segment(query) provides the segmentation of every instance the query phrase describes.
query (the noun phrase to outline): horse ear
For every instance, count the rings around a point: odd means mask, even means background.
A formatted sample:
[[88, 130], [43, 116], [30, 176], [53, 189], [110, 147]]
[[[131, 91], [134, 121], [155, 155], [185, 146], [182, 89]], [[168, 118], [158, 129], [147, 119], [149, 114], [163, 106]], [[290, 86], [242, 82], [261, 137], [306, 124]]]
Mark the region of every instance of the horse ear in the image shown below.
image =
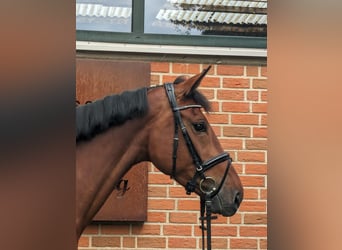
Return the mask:
[[191, 94], [200, 84], [202, 80], [209, 70], [210, 70], [211, 66], [208, 66], [208, 67], [201, 72], [201, 73], [196, 75], [192, 77], [187, 79], [183, 78], [185, 80], [183, 81], [178, 83], [177, 85], [181, 85], [182, 86], [182, 90], [180, 94], [184, 95], [185, 96], [191, 95]]

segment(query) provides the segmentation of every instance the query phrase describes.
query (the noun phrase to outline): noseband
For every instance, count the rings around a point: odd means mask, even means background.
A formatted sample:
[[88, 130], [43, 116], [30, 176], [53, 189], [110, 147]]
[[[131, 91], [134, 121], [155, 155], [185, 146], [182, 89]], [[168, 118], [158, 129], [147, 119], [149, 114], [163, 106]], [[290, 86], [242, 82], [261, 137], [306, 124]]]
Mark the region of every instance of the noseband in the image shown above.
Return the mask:
[[[201, 108], [202, 106], [197, 104], [182, 106], [178, 106], [175, 95], [174, 85], [171, 83], [166, 83], [164, 86], [172, 109], [175, 123], [175, 128], [173, 142], [172, 169], [171, 178], [174, 178], [176, 174], [176, 165], [178, 144], [179, 140], [178, 133], [178, 129], [180, 128], [190, 154], [192, 157], [196, 170], [194, 175], [191, 180], [188, 181], [185, 188], [188, 195], [195, 191], [197, 185], [197, 181], [200, 177], [199, 188], [203, 195], [201, 195], [201, 218], [200, 216], [202, 233], [202, 247], [204, 250], [204, 231], [207, 230], [207, 249], [211, 250], [211, 220], [217, 218], [217, 216], [212, 216], [211, 211], [212, 199], [218, 194], [224, 183], [228, 173], [232, 160], [228, 153], [224, 152], [210, 159], [203, 162], [193, 144], [181, 117], [181, 111], [190, 108]], [[216, 182], [214, 178], [205, 176], [205, 172], [220, 163], [225, 161], [228, 161], [226, 169], [219, 185], [216, 188]], [[207, 227], [204, 226], [205, 219], [207, 222]], [[206, 212], [206, 216], [204, 216], [205, 210]]]

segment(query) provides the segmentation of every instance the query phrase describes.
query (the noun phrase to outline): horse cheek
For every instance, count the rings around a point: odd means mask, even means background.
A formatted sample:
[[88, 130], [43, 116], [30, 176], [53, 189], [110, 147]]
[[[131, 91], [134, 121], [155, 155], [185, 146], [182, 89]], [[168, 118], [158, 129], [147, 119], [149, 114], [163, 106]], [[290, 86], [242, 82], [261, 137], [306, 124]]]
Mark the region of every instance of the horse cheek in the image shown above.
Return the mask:
[[165, 134], [166, 133], [159, 130], [155, 130], [157, 131], [153, 131], [149, 137], [148, 145], [148, 149], [149, 159], [158, 169], [167, 174], [170, 174], [168, 169], [171, 169], [171, 156], [172, 146], [169, 140], [173, 141], [171, 140], [173, 139], [167, 140]]

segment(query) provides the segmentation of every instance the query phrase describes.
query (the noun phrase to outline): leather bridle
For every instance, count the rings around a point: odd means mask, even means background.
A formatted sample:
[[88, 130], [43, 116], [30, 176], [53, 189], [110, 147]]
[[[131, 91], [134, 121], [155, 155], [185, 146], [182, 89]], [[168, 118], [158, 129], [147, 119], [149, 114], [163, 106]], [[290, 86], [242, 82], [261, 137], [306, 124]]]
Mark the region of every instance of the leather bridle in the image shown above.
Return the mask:
[[[178, 130], [180, 128], [190, 154], [192, 157], [196, 170], [194, 175], [191, 180], [188, 181], [185, 188], [188, 195], [195, 191], [197, 184], [197, 180], [200, 178], [199, 188], [203, 195], [201, 195], [201, 218], [200, 216], [202, 233], [202, 247], [204, 250], [204, 231], [207, 230], [207, 249], [211, 250], [211, 220], [217, 218], [217, 216], [211, 216], [211, 210], [212, 200], [218, 193], [222, 187], [228, 174], [229, 169], [231, 165], [232, 160], [228, 153], [224, 152], [208, 160], [203, 162], [193, 144], [182, 119], [180, 111], [191, 108], [201, 108], [202, 106], [197, 104], [178, 106], [175, 95], [174, 85], [171, 83], [166, 83], [164, 86], [168, 97], [171, 108], [173, 112], [175, 127], [173, 142], [172, 165], [172, 169], [171, 178], [174, 178], [176, 174], [176, 167], [178, 144], [179, 141]], [[225, 161], [228, 161], [226, 169], [219, 185], [217, 186], [214, 178], [205, 176], [205, 172], [220, 163]], [[205, 219], [207, 223], [206, 228], [204, 224]], [[206, 217], [204, 215], [206, 211]]]

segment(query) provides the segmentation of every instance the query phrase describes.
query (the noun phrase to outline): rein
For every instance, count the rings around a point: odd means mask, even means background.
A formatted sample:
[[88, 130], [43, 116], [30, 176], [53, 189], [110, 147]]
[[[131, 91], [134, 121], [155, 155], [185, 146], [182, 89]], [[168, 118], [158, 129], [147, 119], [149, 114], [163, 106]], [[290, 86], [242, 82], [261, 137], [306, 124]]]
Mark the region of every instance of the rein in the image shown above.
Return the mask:
[[[174, 178], [176, 174], [176, 165], [178, 144], [179, 140], [178, 133], [178, 129], [180, 128], [190, 154], [192, 157], [196, 170], [194, 175], [190, 181], [186, 185], [186, 194], [189, 195], [196, 190], [197, 179], [200, 178], [199, 188], [203, 194], [200, 201], [201, 221], [202, 239], [202, 249], [205, 250], [205, 231], [207, 231], [207, 249], [211, 250], [211, 220], [217, 219], [217, 216], [212, 216], [212, 199], [218, 194], [224, 183], [231, 165], [232, 160], [228, 153], [224, 152], [204, 162], [202, 160], [193, 144], [181, 117], [181, 111], [190, 108], [201, 108], [202, 106], [197, 104], [182, 106], [179, 107], [176, 100], [174, 86], [172, 83], [166, 83], [164, 87], [166, 91], [172, 111], [174, 116], [175, 128], [173, 141], [172, 168], [171, 178]], [[224, 161], [228, 161], [227, 166], [220, 184], [216, 188], [216, 181], [211, 177], [206, 177], [205, 172], [211, 168]], [[204, 225], [206, 220], [206, 226]]]

